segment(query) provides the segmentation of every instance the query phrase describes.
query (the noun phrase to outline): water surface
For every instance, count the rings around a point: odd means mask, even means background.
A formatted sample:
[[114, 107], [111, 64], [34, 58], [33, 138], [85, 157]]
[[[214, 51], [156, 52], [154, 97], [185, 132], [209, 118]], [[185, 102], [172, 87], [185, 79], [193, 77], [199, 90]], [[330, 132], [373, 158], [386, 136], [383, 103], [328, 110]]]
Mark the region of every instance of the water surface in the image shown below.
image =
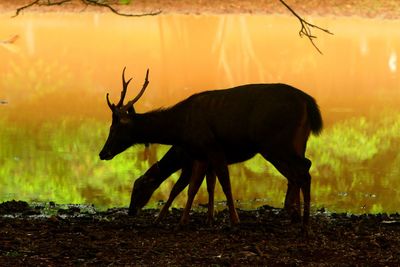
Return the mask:
[[[310, 17], [311, 21], [334, 32], [334, 36], [318, 33], [317, 44], [325, 55], [320, 55], [307, 40], [298, 37], [299, 24], [295, 18], [288, 16], [235, 15], [164, 15], [136, 19], [119, 17], [112, 14], [81, 13], [77, 14], [53, 13], [44, 14], [34, 13], [11, 19], [9, 14], [0, 14], [0, 40], [18, 35], [14, 44], [0, 43], [0, 98], [8, 102], [0, 105], [0, 201], [15, 199], [31, 201], [55, 201], [61, 203], [93, 203], [98, 207], [128, 206], [132, 182], [167, 151], [167, 146], [152, 146], [150, 158], [144, 158], [142, 146], [135, 146], [109, 162], [101, 162], [97, 156], [106, 138], [111, 118], [104, 96], [108, 91], [112, 100], [117, 101], [121, 88], [121, 70], [127, 66], [126, 77], [134, 77], [127, 97], [133, 97], [142, 84], [146, 69], [150, 67], [150, 86], [137, 106], [137, 111], [142, 112], [171, 105], [196, 92], [250, 83], [284, 82], [298, 87], [316, 98], [321, 108], [325, 123], [325, 131], [319, 138], [310, 138], [307, 155], [312, 161], [312, 197], [314, 208], [325, 207], [331, 211], [368, 212], [398, 212], [399, 200], [400, 80], [398, 65], [400, 50], [399, 20], [389, 20], [331, 17]], [[234, 197], [242, 202], [242, 207], [251, 208], [264, 204], [281, 207], [286, 189], [286, 180], [258, 155], [252, 160], [230, 167]], [[165, 182], [151, 200], [150, 206], [154, 206], [159, 199], [165, 199], [178, 174]], [[197, 202], [207, 202], [206, 189], [199, 191]], [[175, 201], [176, 206], [182, 207], [186, 197], [184, 193]], [[225, 200], [217, 185], [217, 199]]]

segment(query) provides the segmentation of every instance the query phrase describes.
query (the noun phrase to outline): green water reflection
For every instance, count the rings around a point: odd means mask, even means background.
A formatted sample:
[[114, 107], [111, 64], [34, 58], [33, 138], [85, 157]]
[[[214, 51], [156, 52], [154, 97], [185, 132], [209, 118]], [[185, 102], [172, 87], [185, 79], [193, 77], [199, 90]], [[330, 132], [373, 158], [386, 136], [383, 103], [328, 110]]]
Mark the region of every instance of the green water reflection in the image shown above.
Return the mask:
[[[65, 119], [60, 121], [44, 123], [32, 133], [31, 126], [15, 125], [4, 120], [1, 121], [0, 144], [2, 148], [0, 154], [1, 163], [0, 178], [2, 200], [16, 199], [48, 201], [52, 200], [61, 203], [93, 203], [99, 207], [127, 206], [132, 182], [146, 170], [156, 158], [160, 158], [169, 147], [163, 146], [152, 146], [150, 159], [144, 160], [143, 146], [135, 146], [106, 164], [98, 160], [97, 153], [107, 133], [104, 123], [94, 120]], [[397, 152], [400, 145], [400, 113], [383, 113], [373, 121], [362, 117], [341, 122], [328, 129], [318, 138], [311, 138], [308, 147], [308, 156], [313, 159], [313, 166], [311, 170], [313, 177], [313, 199], [317, 206], [324, 206], [337, 211], [349, 211], [358, 212], [367, 211], [376, 212], [397, 210], [398, 189], [400, 185], [399, 172], [400, 157]], [[285, 191], [285, 181], [276, 170], [259, 155], [252, 160], [230, 167], [235, 197], [245, 202], [259, 198], [263, 199], [261, 204], [280, 205]], [[174, 175], [157, 191], [153, 200], [163, 199], [178, 176]], [[200, 195], [200, 201], [205, 201], [206, 195], [203, 189]], [[185, 198], [181, 196], [176, 204], [181, 205]], [[219, 192], [218, 198], [223, 200], [223, 195]]]

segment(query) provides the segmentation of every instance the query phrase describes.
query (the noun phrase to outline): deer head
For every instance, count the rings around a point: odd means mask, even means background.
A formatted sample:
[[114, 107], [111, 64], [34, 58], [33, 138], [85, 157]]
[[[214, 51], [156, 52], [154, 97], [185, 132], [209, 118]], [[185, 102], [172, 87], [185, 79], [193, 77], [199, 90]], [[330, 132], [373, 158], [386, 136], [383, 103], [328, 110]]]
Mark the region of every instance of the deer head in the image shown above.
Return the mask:
[[131, 100], [125, 105], [123, 104], [127, 89], [128, 85], [132, 79], [131, 77], [127, 82], [124, 75], [126, 67], [122, 71], [122, 87], [121, 96], [119, 101], [116, 105], [110, 102], [108, 92], [106, 96], [107, 103], [112, 112], [112, 123], [110, 128], [109, 135], [105, 144], [99, 155], [101, 160], [109, 160], [118, 154], [122, 152], [131, 146], [135, 142], [131, 136], [131, 131], [133, 123], [133, 120], [136, 114], [135, 110], [133, 105], [138, 101], [143, 94], [149, 82], [148, 80], [149, 70], [147, 70], [145, 80], [141, 90], [135, 98]]

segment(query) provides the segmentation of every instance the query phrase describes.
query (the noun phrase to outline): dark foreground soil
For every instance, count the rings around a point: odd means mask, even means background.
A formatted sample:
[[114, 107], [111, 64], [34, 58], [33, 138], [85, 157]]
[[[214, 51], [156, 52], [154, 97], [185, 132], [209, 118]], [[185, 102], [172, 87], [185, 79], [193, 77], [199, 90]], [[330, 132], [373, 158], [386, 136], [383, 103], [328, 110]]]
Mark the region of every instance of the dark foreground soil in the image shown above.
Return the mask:
[[321, 211], [313, 215], [311, 225], [312, 232], [307, 238], [300, 234], [299, 225], [293, 225], [279, 209], [264, 207], [250, 211], [238, 211], [242, 222], [239, 228], [230, 229], [227, 212], [223, 211], [217, 214], [214, 226], [206, 227], [204, 223], [205, 214], [201, 212], [193, 212], [190, 224], [186, 229], [175, 230], [182, 211], [175, 210], [159, 225], [152, 225], [157, 210], [145, 210], [136, 217], [129, 217], [126, 209], [113, 209], [103, 212], [77, 206], [66, 206], [62, 208], [52, 203], [43, 204], [33, 207], [24, 202], [11, 201], [0, 204], [0, 266], [121, 266], [277, 266], [400, 266], [400, 214], [361, 215], [331, 214]]

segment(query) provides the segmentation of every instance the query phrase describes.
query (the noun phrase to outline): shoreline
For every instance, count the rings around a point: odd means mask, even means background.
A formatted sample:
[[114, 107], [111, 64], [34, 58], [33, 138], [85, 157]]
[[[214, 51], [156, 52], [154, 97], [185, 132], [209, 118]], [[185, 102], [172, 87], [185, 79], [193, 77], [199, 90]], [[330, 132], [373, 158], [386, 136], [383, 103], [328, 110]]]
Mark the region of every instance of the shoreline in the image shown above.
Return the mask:
[[[292, 15], [288, 9], [277, 0], [273, 1], [269, 0], [240, 0], [234, 1], [214, 0], [199, 0], [195, 1], [189, 0], [169, 0], [165, 1], [157, 0], [136, 0], [127, 5], [117, 4], [111, 4], [115, 9], [123, 13], [133, 13], [137, 14], [161, 11], [161, 14], [181, 14], [204, 15], [238, 14], [261, 15]], [[382, 1], [378, 3], [374, 0], [337, 0], [331, 1], [321, 4], [321, 1], [314, 0], [304, 1], [287, 0], [285, 1], [300, 17], [315, 16], [322, 17], [326, 16], [341, 17], [356, 17], [380, 19], [400, 19], [400, 1]], [[45, 6], [43, 5], [39, 6], [35, 5], [24, 10], [17, 16], [22, 16], [27, 13], [37, 12], [41, 13], [54, 12], [70, 12], [74, 13], [91, 12], [112, 13], [107, 7], [101, 7], [85, 6], [76, 0], [62, 5]], [[33, 2], [24, 0], [6, 0], [0, 2], [0, 13], [14, 13], [19, 8]], [[111, 2], [119, 2], [117, 1], [108, 1]]]

